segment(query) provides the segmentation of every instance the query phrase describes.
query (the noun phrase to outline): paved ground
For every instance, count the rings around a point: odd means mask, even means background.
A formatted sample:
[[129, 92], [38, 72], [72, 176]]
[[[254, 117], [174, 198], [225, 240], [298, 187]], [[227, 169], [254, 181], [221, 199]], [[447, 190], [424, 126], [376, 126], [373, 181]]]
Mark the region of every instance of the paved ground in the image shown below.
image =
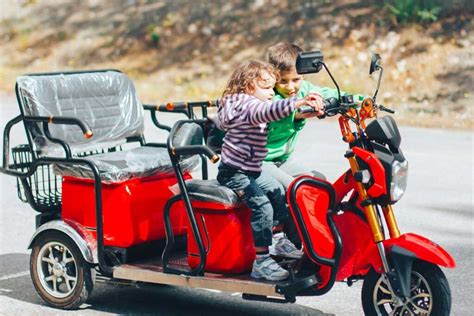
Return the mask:
[[[415, 232], [431, 239], [445, 247], [456, 259], [458, 266], [455, 270], [444, 270], [450, 283], [453, 299], [453, 315], [472, 315], [472, 293], [474, 289], [473, 263], [473, 133], [444, 130], [401, 127], [403, 150], [410, 163], [410, 177], [408, 191], [402, 200], [395, 207], [397, 218], [403, 232]], [[140, 314], [153, 313], [165, 315], [193, 315], [226, 314], [260, 315], [264, 314], [279, 315], [322, 315], [326, 314], [347, 315], [362, 314], [360, 299], [360, 282], [349, 288], [344, 284], [337, 284], [329, 294], [319, 298], [299, 298], [296, 304], [276, 304], [244, 301], [237, 295], [198, 290], [191, 290], [167, 286], [141, 289], [100, 286], [95, 290], [89, 304], [73, 314], [101, 315], [112, 314]], [[47, 307], [36, 294], [30, 280], [28, 270], [29, 252], [26, 248], [34, 229], [34, 211], [17, 200], [14, 179], [0, 174], [0, 315], [23, 314], [52, 315], [65, 313]], [[347, 163], [342, 156], [346, 148], [341, 141], [336, 121], [311, 121], [306, 127], [298, 144], [298, 157], [307, 164], [315, 167], [333, 180], [347, 168]], [[0, 109], [0, 127], [2, 131], [7, 120], [16, 115], [17, 109], [11, 97], [1, 96]], [[13, 131], [15, 143], [21, 142], [22, 129], [18, 128]], [[152, 135], [157, 138], [164, 136]]]

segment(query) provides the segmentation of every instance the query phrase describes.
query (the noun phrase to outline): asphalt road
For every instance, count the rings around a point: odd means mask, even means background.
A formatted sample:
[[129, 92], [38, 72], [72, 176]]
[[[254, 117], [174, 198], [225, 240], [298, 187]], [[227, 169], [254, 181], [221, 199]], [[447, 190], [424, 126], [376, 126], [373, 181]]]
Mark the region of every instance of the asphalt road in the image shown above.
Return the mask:
[[[455, 257], [458, 267], [452, 270], [444, 269], [450, 283], [453, 300], [452, 315], [470, 315], [473, 309], [472, 294], [474, 289], [473, 200], [473, 133], [446, 130], [400, 127], [402, 135], [402, 147], [410, 165], [408, 190], [404, 197], [394, 208], [402, 232], [413, 232], [426, 236], [446, 248]], [[83, 305], [80, 310], [67, 313], [91, 315], [125, 314], [198, 315], [222, 314], [261, 315], [323, 315], [327, 314], [346, 315], [361, 315], [360, 290], [360, 281], [350, 288], [343, 284], [336, 284], [331, 292], [322, 297], [298, 298], [296, 304], [281, 304], [243, 301], [238, 294], [220, 293], [167, 286], [140, 289], [108, 286], [98, 286], [87, 305]], [[19, 314], [54, 315], [66, 313], [47, 307], [34, 290], [28, 272], [29, 253], [27, 246], [34, 231], [34, 211], [26, 204], [21, 203], [16, 196], [15, 179], [0, 174], [0, 315]], [[321, 171], [332, 181], [349, 167], [343, 156], [347, 147], [341, 140], [336, 120], [314, 121], [308, 123], [299, 140], [296, 156], [304, 163]], [[17, 114], [17, 107], [12, 97], [0, 95], [0, 126], [2, 130], [8, 120]], [[24, 142], [22, 126], [13, 130], [13, 145]], [[153, 134], [149, 139], [154, 140], [163, 139], [164, 134]], [[152, 127], [148, 125], [146, 130], [151, 131]], [[165, 122], [171, 120], [165, 117]]]

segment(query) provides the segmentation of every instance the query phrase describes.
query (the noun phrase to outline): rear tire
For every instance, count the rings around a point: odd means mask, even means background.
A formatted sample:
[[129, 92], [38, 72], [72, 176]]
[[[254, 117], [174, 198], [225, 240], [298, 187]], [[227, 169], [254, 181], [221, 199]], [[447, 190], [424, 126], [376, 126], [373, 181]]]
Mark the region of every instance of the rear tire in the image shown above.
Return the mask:
[[76, 309], [87, 300], [93, 290], [92, 271], [90, 265], [85, 261], [82, 254], [76, 244], [67, 236], [61, 232], [53, 231], [47, 231], [37, 237], [34, 243], [30, 259], [30, 272], [34, 287], [43, 300], [55, 308], [68, 309]]
[[365, 277], [362, 289], [362, 304], [365, 315], [430, 315], [449, 316], [451, 307], [451, 294], [448, 282], [444, 274], [438, 266], [422, 261], [414, 261], [411, 277], [411, 287], [409, 300], [401, 306], [396, 307], [392, 299], [384, 278], [373, 270]]

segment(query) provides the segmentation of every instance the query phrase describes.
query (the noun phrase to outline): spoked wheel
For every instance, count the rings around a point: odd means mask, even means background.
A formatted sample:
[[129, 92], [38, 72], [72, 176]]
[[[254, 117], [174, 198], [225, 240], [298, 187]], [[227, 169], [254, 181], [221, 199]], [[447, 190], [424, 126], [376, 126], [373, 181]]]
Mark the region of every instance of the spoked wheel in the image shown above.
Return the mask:
[[87, 300], [92, 290], [93, 286], [91, 274], [91, 269], [84, 259], [80, 251], [74, 242], [70, 238], [63, 234], [58, 232], [46, 232], [35, 241], [30, 260], [30, 271], [33, 283], [39, 295], [49, 304], [58, 308], [69, 309], [73, 309], [78, 307]]
[[365, 278], [362, 290], [362, 302], [364, 311], [366, 315], [440, 315], [449, 315], [451, 306], [451, 294], [447, 280], [443, 272], [435, 265], [420, 261], [416, 261], [413, 265], [411, 276], [410, 297], [404, 302], [392, 298], [388, 285], [384, 277], [372, 270]]

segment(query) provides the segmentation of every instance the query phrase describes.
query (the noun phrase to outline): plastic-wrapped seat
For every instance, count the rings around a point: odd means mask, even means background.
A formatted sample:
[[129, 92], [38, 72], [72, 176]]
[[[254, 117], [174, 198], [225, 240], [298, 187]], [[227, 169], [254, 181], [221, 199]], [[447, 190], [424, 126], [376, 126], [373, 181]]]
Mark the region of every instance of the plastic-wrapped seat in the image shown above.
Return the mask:
[[[143, 107], [138, 98], [133, 84], [127, 76], [117, 71], [99, 71], [83, 73], [54, 74], [19, 77], [17, 81], [19, 91], [23, 97], [21, 104], [22, 113], [29, 116], [70, 117], [78, 118], [89, 125], [95, 136], [85, 140], [79, 127], [74, 125], [54, 124], [49, 126], [51, 135], [68, 143], [73, 156], [89, 152], [106, 151], [101, 154], [88, 156], [83, 158], [94, 162], [98, 166], [103, 182], [119, 182], [138, 177], [144, 177], [161, 173], [168, 175], [172, 174], [172, 165], [166, 148], [144, 146], [123, 151], [107, 152], [108, 149], [123, 145], [128, 139], [141, 139], [144, 128]], [[59, 144], [52, 142], [45, 136], [40, 123], [29, 123], [28, 130], [35, 150], [39, 156], [64, 156], [64, 150]], [[61, 175], [83, 178], [93, 178], [92, 172], [84, 165], [56, 165], [54, 171]], [[182, 169], [189, 171], [197, 165], [198, 157], [181, 162]], [[186, 137], [197, 138], [191, 126], [189, 131], [184, 130], [181, 136], [184, 142], [189, 143]]]

